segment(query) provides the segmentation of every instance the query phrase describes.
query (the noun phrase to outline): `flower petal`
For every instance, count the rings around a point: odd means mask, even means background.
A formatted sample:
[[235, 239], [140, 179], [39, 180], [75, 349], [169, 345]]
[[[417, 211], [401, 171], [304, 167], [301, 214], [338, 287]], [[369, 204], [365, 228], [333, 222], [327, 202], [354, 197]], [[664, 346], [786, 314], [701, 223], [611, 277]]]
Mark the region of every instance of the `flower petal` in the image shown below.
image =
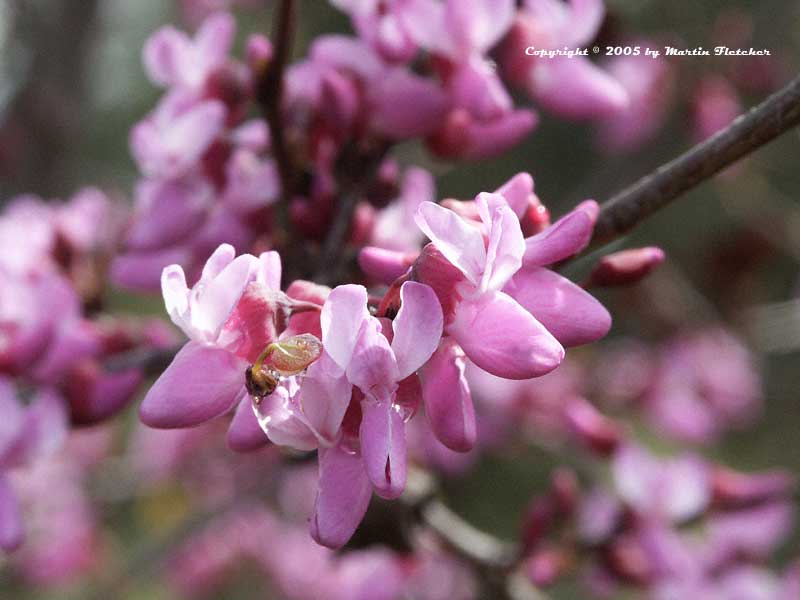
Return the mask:
[[497, 376], [512, 379], [526, 379], [546, 374], [556, 368], [563, 360], [564, 350], [560, 343], [528, 312], [504, 292], [490, 292], [473, 299], [462, 301], [457, 307], [455, 317], [447, 330], [461, 346], [469, 358], [479, 367]]
[[269, 444], [269, 439], [259, 424], [252, 407], [252, 401], [246, 391], [242, 390], [240, 394], [237, 408], [227, 433], [227, 443], [229, 448], [237, 452], [249, 452], [257, 450]]
[[525, 242], [518, 218], [508, 206], [504, 197], [498, 194], [480, 193], [477, 198], [476, 203], [482, 220], [489, 230], [489, 238], [486, 263], [481, 282], [481, 291], [498, 290], [509, 280], [522, 264], [522, 257], [525, 252]]
[[578, 345], [598, 340], [607, 334], [611, 326], [611, 316], [602, 304], [587, 292], [567, 279], [552, 271], [541, 267], [521, 269], [503, 289], [550, 331], [560, 343], [566, 347]]
[[552, 264], [577, 254], [589, 243], [593, 231], [595, 219], [593, 212], [598, 207], [594, 201], [588, 201], [583, 203], [540, 233], [526, 239], [526, 249], [523, 259], [524, 266], [542, 266]]
[[259, 260], [260, 266], [257, 277], [258, 282], [273, 290], [281, 290], [281, 284], [282, 266], [279, 253], [275, 251], [270, 251], [259, 254]]
[[437, 438], [448, 448], [461, 452], [469, 451], [474, 445], [477, 438], [477, 431], [475, 414], [468, 383], [464, 374], [465, 366], [463, 350], [450, 338], [446, 338], [422, 371], [422, 387], [426, 413], [432, 429]]
[[22, 543], [24, 534], [22, 526], [21, 513], [18, 502], [13, 490], [5, 477], [0, 476], [0, 549], [9, 552], [18, 548]]
[[320, 450], [319, 457], [319, 485], [313, 514], [310, 521], [310, 533], [319, 544], [335, 549], [342, 547], [352, 536], [365, 514], [372, 495], [372, 489], [364, 468], [364, 464], [360, 455], [356, 453], [350, 453], [339, 447]]
[[534, 191], [534, 181], [531, 175], [525, 172], [521, 172], [511, 178], [502, 186], [494, 192], [503, 196], [511, 209], [514, 211], [518, 218], [522, 218], [529, 206], [529, 200]]
[[178, 353], [170, 365], [153, 385], [145, 397], [139, 410], [140, 419], [148, 426], [159, 428], [191, 427], [223, 414], [232, 407], [244, 384], [244, 372], [248, 363], [234, 355], [218, 348], [190, 341]]
[[474, 284], [478, 284], [486, 262], [486, 250], [484, 246], [483, 236], [479, 230], [466, 222], [454, 212], [431, 202], [423, 202], [419, 207], [415, 216], [415, 222], [434, 244], [436, 248]]
[[441, 306], [435, 293], [429, 286], [408, 280], [401, 286], [401, 307], [392, 324], [394, 334], [391, 346], [396, 358], [399, 374], [397, 379], [404, 379], [420, 368], [432, 355], [439, 343], [443, 328], [443, 318]]
[[367, 474], [377, 494], [383, 498], [392, 499], [399, 497], [405, 487], [407, 454], [404, 422], [399, 412], [393, 408], [391, 402], [382, 402], [364, 401], [362, 405], [362, 420], [360, 430], [361, 450]]
[[337, 440], [342, 421], [349, 405], [352, 393], [352, 386], [335, 362], [325, 353], [310, 366], [303, 380], [300, 398], [300, 405], [308, 423], [326, 445], [333, 445]]
[[367, 292], [365, 288], [359, 285], [350, 284], [336, 287], [329, 295], [322, 309], [320, 317], [321, 321], [322, 339], [325, 350], [342, 369], [346, 369], [350, 362], [362, 325], [369, 317], [367, 306]]

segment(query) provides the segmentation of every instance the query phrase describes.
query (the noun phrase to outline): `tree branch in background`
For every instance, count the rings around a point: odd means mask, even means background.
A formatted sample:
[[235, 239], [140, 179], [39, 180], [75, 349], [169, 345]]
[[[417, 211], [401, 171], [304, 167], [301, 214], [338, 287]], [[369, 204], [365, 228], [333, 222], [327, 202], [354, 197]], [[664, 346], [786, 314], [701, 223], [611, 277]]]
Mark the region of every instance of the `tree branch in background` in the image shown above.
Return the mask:
[[284, 73], [291, 54], [296, 18], [296, 9], [294, 0], [281, 0], [277, 6], [272, 38], [274, 53], [259, 81], [256, 92], [258, 100], [262, 108], [270, 130], [272, 151], [275, 158], [281, 181], [284, 207], [292, 195], [296, 175], [294, 163], [286, 142], [282, 112]]
[[729, 126], [670, 162], [660, 167], [602, 204], [591, 247], [603, 245], [628, 232], [643, 220], [681, 195], [782, 134], [800, 124], [800, 75], [779, 91], [732, 122]]

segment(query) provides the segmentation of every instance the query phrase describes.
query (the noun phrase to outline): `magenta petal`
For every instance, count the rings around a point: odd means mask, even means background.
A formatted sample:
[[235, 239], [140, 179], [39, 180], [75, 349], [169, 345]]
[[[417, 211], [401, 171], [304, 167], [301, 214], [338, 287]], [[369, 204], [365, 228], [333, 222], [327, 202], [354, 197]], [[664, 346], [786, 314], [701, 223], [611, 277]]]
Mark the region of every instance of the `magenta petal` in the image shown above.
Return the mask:
[[430, 357], [438, 346], [442, 334], [443, 324], [443, 317], [440, 303], [433, 289], [426, 285], [408, 280], [401, 287], [401, 307], [392, 324], [394, 334], [391, 346], [396, 358], [399, 373], [398, 380], [404, 379], [421, 367]]
[[406, 449], [405, 426], [401, 414], [388, 402], [365, 401], [362, 405], [363, 416], [360, 430], [361, 450], [367, 474], [377, 494], [383, 498], [392, 499], [399, 497], [405, 487], [406, 477], [406, 463], [407, 453]]
[[422, 390], [426, 413], [432, 429], [437, 438], [448, 448], [461, 452], [469, 451], [474, 445], [477, 437], [476, 419], [468, 383], [464, 374], [465, 365], [463, 352], [452, 339], [446, 338], [422, 371]]
[[148, 426], [162, 428], [191, 427], [223, 414], [231, 408], [244, 384], [244, 372], [247, 366], [247, 362], [219, 348], [189, 341], [179, 352], [170, 365], [149, 390], [139, 409], [140, 420]]
[[227, 433], [227, 443], [229, 448], [237, 452], [249, 452], [257, 450], [269, 444], [269, 439], [260, 426], [253, 410], [249, 395], [244, 390]]
[[492, 374], [509, 379], [526, 379], [543, 375], [555, 369], [564, 358], [564, 349], [546, 328], [512, 298], [503, 292], [491, 292], [473, 299], [462, 301], [457, 307], [454, 320], [448, 327], [448, 331], [462, 347], [468, 357], [478, 366]]
[[370, 482], [366, 474], [361, 456], [356, 453], [350, 453], [339, 447], [319, 451], [319, 486], [313, 514], [310, 523], [310, 533], [319, 544], [335, 549], [342, 547], [352, 536], [367, 510], [372, 493]]
[[0, 476], [0, 549], [9, 552], [18, 548], [23, 540], [24, 535], [22, 524], [19, 504], [13, 490], [5, 477]]
[[521, 269], [503, 289], [550, 331], [561, 344], [567, 347], [595, 341], [605, 336], [611, 327], [611, 316], [602, 304], [584, 290], [567, 279], [548, 269], [539, 267]]
[[524, 266], [542, 266], [552, 264], [575, 255], [583, 249], [590, 241], [594, 227], [595, 217], [593, 213], [598, 205], [592, 201], [586, 201], [540, 233], [526, 239], [526, 249], [523, 261]]
[[431, 80], [414, 74], [403, 68], [395, 68], [384, 73], [370, 84], [370, 103], [372, 107], [372, 120], [374, 127], [384, 134], [395, 139], [407, 139], [429, 135], [440, 125], [448, 109], [448, 100], [444, 90]]

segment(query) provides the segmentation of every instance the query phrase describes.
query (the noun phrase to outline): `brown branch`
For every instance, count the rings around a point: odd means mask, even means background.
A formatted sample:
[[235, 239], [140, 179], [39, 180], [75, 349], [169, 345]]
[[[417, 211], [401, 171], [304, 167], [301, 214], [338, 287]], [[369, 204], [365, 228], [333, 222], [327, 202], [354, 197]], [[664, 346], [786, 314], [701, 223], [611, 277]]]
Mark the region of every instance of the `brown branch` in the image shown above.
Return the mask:
[[318, 283], [336, 283], [339, 274], [341, 258], [344, 254], [347, 234], [350, 228], [354, 211], [358, 202], [363, 196], [366, 186], [369, 185], [390, 147], [388, 143], [379, 140], [374, 147], [366, 148], [349, 147], [344, 149], [337, 165], [337, 175], [342, 189], [336, 209], [336, 214], [321, 248], [316, 269], [313, 274], [313, 280]]
[[782, 89], [732, 122], [729, 126], [614, 196], [602, 205], [592, 241], [593, 248], [607, 243], [628, 232], [643, 220], [681, 195], [782, 134], [800, 124], [800, 77], [797, 77]]
[[296, 15], [294, 0], [281, 0], [278, 6], [272, 35], [274, 50], [273, 56], [258, 82], [256, 93], [270, 130], [272, 152], [276, 162], [281, 182], [284, 205], [290, 199], [294, 186], [296, 170], [286, 140], [282, 115], [284, 74], [290, 57], [295, 27]]

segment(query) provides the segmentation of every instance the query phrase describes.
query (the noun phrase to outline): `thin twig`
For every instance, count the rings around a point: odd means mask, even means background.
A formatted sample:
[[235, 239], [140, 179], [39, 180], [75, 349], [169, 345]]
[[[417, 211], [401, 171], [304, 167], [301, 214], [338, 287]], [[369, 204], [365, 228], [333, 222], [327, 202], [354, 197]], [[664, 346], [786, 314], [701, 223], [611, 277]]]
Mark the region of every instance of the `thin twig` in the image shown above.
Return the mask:
[[293, 191], [295, 178], [295, 169], [292, 157], [287, 146], [282, 116], [284, 73], [290, 57], [295, 27], [296, 15], [294, 0], [281, 0], [278, 6], [272, 37], [274, 50], [272, 58], [258, 82], [257, 97], [269, 126], [271, 138], [271, 149], [277, 165], [281, 182], [284, 205], [289, 200]]
[[335, 283], [340, 270], [339, 263], [343, 255], [347, 235], [357, 203], [363, 196], [365, 190], [389, 150], [389, 143], [378, 142], [377, 146], [366, 151], [358, 148], [343, 151], [346, 156], [340, 157], [339, 178], [342, 189], [337, 205], [336, 214], [322, 246], [313, 279], [316, 283]]
[[626, 233], [643, 220], [681, 195], [800, 123], [800, 76], [782, 89], [732, 122], [729, 126], [614, 196], [602, 205], [592, 243], [593, 247], [605, 244]]

